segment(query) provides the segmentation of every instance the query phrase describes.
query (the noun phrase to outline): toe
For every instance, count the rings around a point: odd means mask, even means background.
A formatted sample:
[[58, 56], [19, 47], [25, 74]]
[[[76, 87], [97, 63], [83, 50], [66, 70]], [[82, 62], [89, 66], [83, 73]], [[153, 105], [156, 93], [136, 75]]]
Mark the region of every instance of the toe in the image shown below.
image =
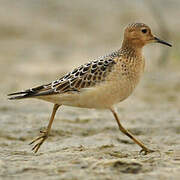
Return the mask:
[[155, 150], [149, 149], [141, 149], [139, 153], [140, 154], [147, 155], [147, 154], [155, 152]]

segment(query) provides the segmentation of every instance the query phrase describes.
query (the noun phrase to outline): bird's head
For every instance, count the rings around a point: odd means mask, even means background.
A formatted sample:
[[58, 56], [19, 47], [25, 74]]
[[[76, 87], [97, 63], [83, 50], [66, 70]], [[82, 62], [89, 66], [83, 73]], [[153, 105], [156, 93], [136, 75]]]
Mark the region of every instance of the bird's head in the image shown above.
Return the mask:
[[131, 23], [133, 24], [129, 24], [125, 29], [124, 34], [124, 42], [130, 44], [135, 47], [139, 47], [141, 48], [145, 45], [151, 43], [160, 43], [171, 47], [172, 45], [160, 39], [153, 35], [150, 28], [146, 25], [142, 23]]

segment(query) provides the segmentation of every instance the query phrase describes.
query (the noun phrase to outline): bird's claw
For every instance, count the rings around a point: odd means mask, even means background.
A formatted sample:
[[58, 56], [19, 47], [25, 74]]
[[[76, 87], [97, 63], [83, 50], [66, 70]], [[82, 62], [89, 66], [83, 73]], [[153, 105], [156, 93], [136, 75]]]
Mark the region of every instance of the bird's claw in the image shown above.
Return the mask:
[[36, 138], [30, 143], [28, 144], [31, 145], [35, 143], [35, 142], [40, 141], [34, 145], [32, 149], [33, 152], [34, 150], [35, 154], [39, 149], [40, 147], [43, 143], [48, 137], [48, 133], [45, 131], [41, 131], [39, 132], [43, 135], [36, 137], [38, 138]]
[[144, 149], [142, 148], [139, 153], [140, 154], [147, 155], [147, 154], [155, 152], [157, 150], [147, 149], [149, 148]]

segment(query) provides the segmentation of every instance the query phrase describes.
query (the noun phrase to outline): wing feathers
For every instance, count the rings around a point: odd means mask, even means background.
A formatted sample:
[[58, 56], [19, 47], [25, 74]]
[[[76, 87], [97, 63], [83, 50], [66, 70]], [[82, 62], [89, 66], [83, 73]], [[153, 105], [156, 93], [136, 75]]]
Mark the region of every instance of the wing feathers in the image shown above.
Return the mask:
[[33, 97], [49, 95], [58, 94], [74, 91], [79, 92], [83, 88], [87, 88], [92, 87], [104, 81], [108, 74], [113, 70], [114, 64], [116, 64], [115, 60], [114, 60], [118, 55], [118, 51], [111, 54], [102, 58], [99, 58], [99, 60], [92, 61], [83, 65], [78, 68], [74, 69], [72, 72], [68, 73], [61, 78], [51, 83], [33, 88], [23, 91], [9, 94], [8, 96], [13, 96], [9, 98], [11, 100], [16, 99], [20, 99]]

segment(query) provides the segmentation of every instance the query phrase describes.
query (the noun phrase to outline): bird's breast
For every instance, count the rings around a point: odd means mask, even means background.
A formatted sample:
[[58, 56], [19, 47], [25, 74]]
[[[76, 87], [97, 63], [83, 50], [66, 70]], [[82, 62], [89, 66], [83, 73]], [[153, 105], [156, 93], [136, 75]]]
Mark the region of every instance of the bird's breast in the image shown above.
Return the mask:
[[125, 99], [131, 94], [138, 83], [141, 76], [144, 68], [144, 64], [141, 62], [131, 65], [130, 65], [123, 63], [117, 63], [115, 68], [114, 69], [106, 78], [103, 82], [99, 83], [93, 87], [86, 88], [82, 88], [79, 92], [63, 94], [58, 94], [48, 100], [50, 101], [59, 104], [64, 104], [64, 105], [80, 107], [87, 108], [93, 108], [102, 109], [109, 108]]
[[116, 96], [119, 102], [127, 98], [133, 91], [139, 82], [140, 79], [144, 71], [144, 65], [145, 67], [144, 58], [141, 58], [137, 60], [135, 59], [131, 59], [128, 61], [126, 60], [118, 62], [116, 68], [109, 79], [111, 79], [115, 88], [112, 92], [117, 95]]

